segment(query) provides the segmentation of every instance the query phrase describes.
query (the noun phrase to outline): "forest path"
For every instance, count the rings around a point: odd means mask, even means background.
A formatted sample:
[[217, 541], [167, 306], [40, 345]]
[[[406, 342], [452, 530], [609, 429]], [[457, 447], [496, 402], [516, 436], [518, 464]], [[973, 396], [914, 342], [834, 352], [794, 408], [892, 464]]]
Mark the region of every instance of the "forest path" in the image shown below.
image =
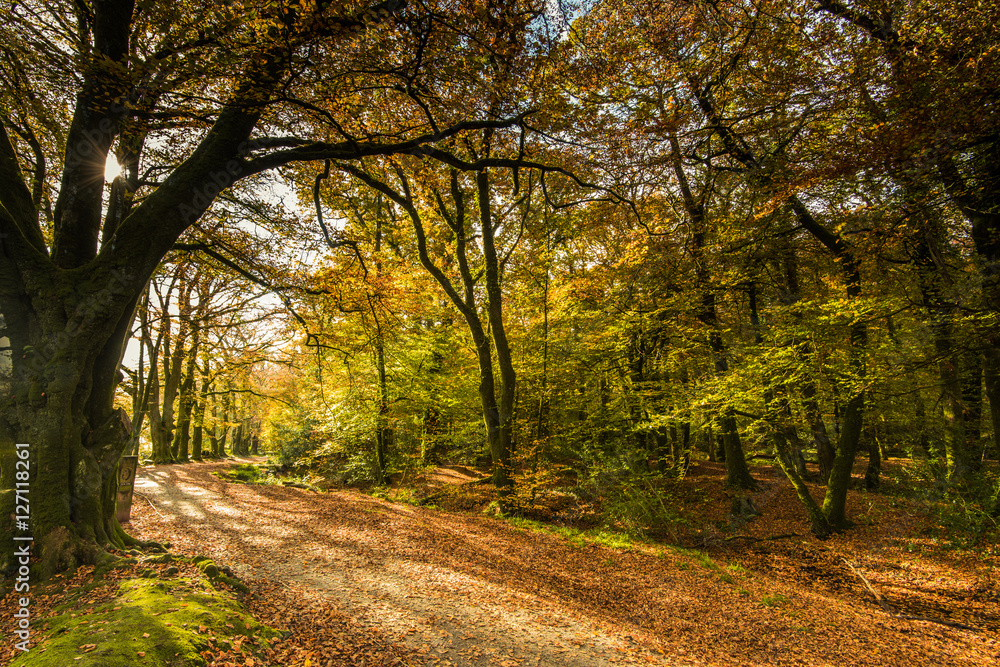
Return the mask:
[[360, 628], [378, 628], [385, 638], [414, 650], [418, 664], [517, 667], [538, 665], [596, 667], [631, 664], [674, 665], [963, 665], [1000, 664], [1000, 644], [994, 631], [963, 629], [891, 617], [877, 606], [844, 563], [845, 556], [862, 564], [869, 576], [882, 574], [878, 553], [835, 542], [790, 541], [770, 560], [757, 560], [753, 569], [688, 550], [653, 544], [620, 550], [588, 543], [575, 544], [547, 532], [520, 529], [510, 523], [481, 515], [457, 514], [389, 502], [351, 491], [319, 493], [294, 488], [226, 483], [210, 473], [242, 460], [140, 467], [129, 532], [137, 537], [172, 542], [176, 552], [208, 555], [244, 578], [279, 582], [300, 596], [322, 593]]
[[[292, 488], [227, 483], [210, 474], [233, 461], [140, 468], [135, 490], [144, 497], [134, 498], [132, 530], [139, 527], [180, 550], [205, 554], [228, 566], [240, 577], [264, 578], [319, 591], [333, 598], [337, 607], [362, 627], [377, 626], [388, 639], [404, 644], [435, 665], [557, 665], [597, 667], [625, 664], [678, 664], [641, 647], [633, 638], [597, 620], [575, 614], [544, 596], [516, 590], [477, 576], [477, 569], [525, 568], [544, 576], [545, 561], [527, 563], [491, 530], [479, 530], [459, 517], [378, 500], [353, 492], [318, 493]], [[463, 569], [449, 566], [459, 553], [475, 560], [462, 559]]]

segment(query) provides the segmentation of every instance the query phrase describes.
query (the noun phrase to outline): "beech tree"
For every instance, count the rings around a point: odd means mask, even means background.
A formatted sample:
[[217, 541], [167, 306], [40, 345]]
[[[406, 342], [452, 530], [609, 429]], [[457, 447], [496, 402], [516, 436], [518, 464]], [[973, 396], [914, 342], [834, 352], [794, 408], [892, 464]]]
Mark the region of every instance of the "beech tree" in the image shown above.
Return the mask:
[[[136, 3], [132, 0], [97, 0], [91, 3], [31, 2], [16, 4], [2, 28], [4, 85], [0, 129], [0, 310], [13, 353], [11, 385], [0, 403], [0, 444], [3, 464], [0, 521], [6, 534], [13, 530], [15, 442], [30, 445], [31, 526], [45, 574], [102, 558], [104, 546], [131, 542], [115, 519], [116, 466], [131, 432], [128, 415], [112, 406], [118, 371], [136, 307], [154, 270], [184, 231], [196, 223], [222, 191], [289, 163], [420, 152], [434, 143], [472, 131], [523, 125], [525, 114], [497, 117], [473, 104], [436, 119], [394, 125], [393, 108], [420, 110], [429, 103], [415, 87], [357, 74], [375, 63], [381, 71], [423, 72], [425, 53], [407, 26], [426, 21], [443, 32], [471, 23], [486, 7], [387, 0], [369, 4], [346, 2], [248, 2], [188, 7], [175, 3]], [[316, 107], [316, 95], [346, 100], [338, 113], [322, 113], [333, 137], [322, 141], [299, 135], [295, 115]], [[113, 152], [124, 172], [106, 191], [104, 177], [107, 156]], [[9, 541], [0, 571], [11, 567]]]

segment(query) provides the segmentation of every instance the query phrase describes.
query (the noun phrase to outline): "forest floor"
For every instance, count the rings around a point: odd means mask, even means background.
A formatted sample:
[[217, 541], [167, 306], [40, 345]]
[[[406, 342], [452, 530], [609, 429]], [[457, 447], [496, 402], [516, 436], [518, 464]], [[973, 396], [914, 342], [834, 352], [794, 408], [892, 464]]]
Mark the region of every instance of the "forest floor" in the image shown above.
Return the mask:
[[[973, 665], [1000, 664], [1000, 557], [991, 549], [946, 550], [938, 539], [926, 536], [929, 517], [891, 495], [851, 493], [850, 511], [859, 526], [823, 542], [808, 536], [802, 509], [779, 473], [768, 467], [754, 467], [764, 486], [753, 500], [764, 515], [732, 532], [723, 529], [727, 512], [721, 465], [701, 462], [675, 490], [694, 509], [674, 538], [686, 548], [648, 541], [609, 547], [607, 541], [530, 522], [513, 522], [475, 512], [452, 512], [391, 501], [349, 490], [320, 493], [304, 489], [224, 482], [212, 473], [234, 461], [141, 467], [129, 532], [139, 538], [170, 541], [174, 552], [207, 555], [228, 566], [255, 591], [250, 609], [263, 622], [292, 629], [281, 664], [340, 665], [587, 665]], [[458, 468], [437, 470], [430, 486], [473, 480], [474, 471]]]

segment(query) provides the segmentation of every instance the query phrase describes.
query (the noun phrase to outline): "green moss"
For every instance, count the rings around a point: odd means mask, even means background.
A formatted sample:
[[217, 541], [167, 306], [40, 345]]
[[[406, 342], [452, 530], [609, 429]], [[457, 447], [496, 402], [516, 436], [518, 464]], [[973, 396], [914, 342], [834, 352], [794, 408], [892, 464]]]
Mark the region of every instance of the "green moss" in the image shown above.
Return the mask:
[[212, 561], [205, 557], [197, 556], [191, 561], [209, 577], [213, 584], [220, 581], [228, 585], [234, 589], [245, 593], [250, 591], [244, 584], [234, 577], [227, 574], [229, 571], [224, 572]]
[[218, 578], [220, 574], [220, 571], [217, 565], [212, 561], [208, 559], [200, 559], [196, 562], [196, 566], [201, 570], [209, 577], [213, 579]]
[[762, 596], [760, 600], [761, 604], [768, 607], [780, 607], [788, 601], [788, 596], [776, 593]]
[[266, 473], [258, 467], [252, 464], [240, 464], [232, 468], [215, 471], [214, 474], [225, 481], [240, 483], [259, 483]]
[[[116, 599], [92, 608], [70, 605], [60, 608], [60, 615], [44, 620], [34, 632], [42, 631], [44, 638], [41, 644], [11, 663], [11, 667], [57, 667], [90, 665], [104, 667], [130, 667], [138, 664], [154, 667], [207, 665], [203, 652], [218, 647], [232, 648], [240, 637], [252, 637], [257, 648], [281, 633], [251, 618], [231, 596], [188, 578], [165, 580], [132, 579], [121, 582]], [[241, 648], [245, 655], [253, 647], [247, 641]]]
[[598, 529], [594, 529], [585, 531], [574, 528], [558, 526], [538, 521], [514, 516], [501, 518], [517, 529], [523, 531], [532, 531], [552, 534], [564, 538], [569, 546], [580, 548], [593, 544], [620, 550], [631, 550], [644, 541], [636, 537], [623, 533]]

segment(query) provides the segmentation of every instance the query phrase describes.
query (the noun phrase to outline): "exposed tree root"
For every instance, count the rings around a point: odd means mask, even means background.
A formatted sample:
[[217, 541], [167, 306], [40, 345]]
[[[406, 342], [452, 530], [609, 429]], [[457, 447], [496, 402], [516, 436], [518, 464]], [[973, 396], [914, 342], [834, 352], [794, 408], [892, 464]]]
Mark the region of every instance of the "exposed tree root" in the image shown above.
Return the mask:
[[745, 540], [752, 543], [769, 541], [773, 541], [802, 537], [800, 533], [785, 533], [763, 537], [757, 537], [746, 535], [737, 535], [724, 538], [707, 537], [703, 539], [700, 545], [696, 544], [691, 546], [683, 545], [686, 548], [700, 549], [725, 544], [739, 540]]

